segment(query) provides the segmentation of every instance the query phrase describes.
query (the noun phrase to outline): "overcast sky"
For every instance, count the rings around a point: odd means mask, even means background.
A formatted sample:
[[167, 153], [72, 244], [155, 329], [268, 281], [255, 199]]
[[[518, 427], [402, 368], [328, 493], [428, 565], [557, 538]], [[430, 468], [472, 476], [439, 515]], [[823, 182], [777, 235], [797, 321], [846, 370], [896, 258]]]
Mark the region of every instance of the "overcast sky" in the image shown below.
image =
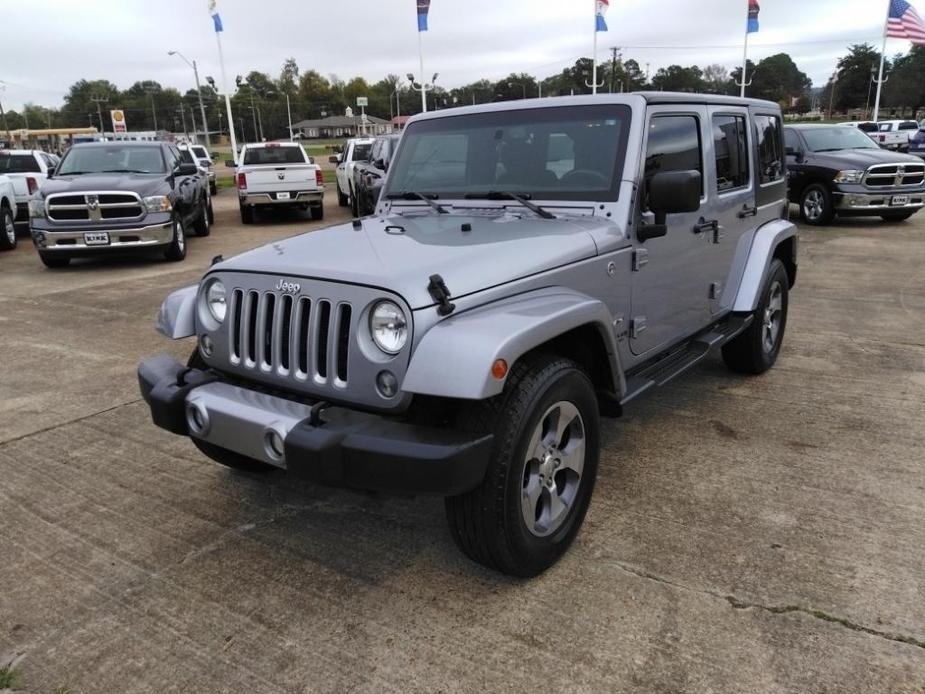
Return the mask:
[[[191, 69], [166, 51], [175, 49], [200, 62], [200, 74], [219, 76], [216, 44], [205, 0], [25, 0], [4, 12], [0, 57], [0, 77], [4, 107], [18, 109], [28, 101], [59, 107], [68, 87], [79, 79], [109, 79], [124, 89], [137, 80], [152, 79], [184, 91], [194, 85]], [[295, 56], [300, 68], [347, 79], [358, 74], [374, 82], [390, 72], [402, 75], [418, 69], [415, 0], [220, 0], [228, 78], [255, 68], [277, 77], [284, 59]], [[482, 77], [498, 79], [514, 71], [545, 77], [591, 52], [594, 0], [432, 0], [429, 32], [424, 35], [426, 75], [439, 72], [438, 84], [451, 88]], [[721, 63], [731, 69], [740, 64], [747, 0], [610, 0], [609, 33], [599, 35], [601, 59], [610, 46], [622, 46], [623, 55], [655, 70], [670, 63], [695, 64]], [[817, 85], [823, 84], [849, 43], [868, 41], [880, 44], [887, 0], [762, 0], [760, 33], [751, 35], [751, 59], [787, 51]], [[907, 51], [909, 43], [891, 38], [887, 53]]]

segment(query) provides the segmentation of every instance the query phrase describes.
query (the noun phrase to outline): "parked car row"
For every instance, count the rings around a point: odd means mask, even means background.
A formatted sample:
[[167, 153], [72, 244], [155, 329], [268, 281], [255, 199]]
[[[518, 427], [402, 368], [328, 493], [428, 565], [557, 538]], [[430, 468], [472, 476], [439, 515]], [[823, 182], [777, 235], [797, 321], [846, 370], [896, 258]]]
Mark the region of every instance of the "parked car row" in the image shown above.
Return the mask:
[[917, 133], [921, 130], [920, 125], [916, 120], [900, 120], [872, 121], [856, 121], [840, 123], [839, 125], [845, 125], [854, 127], [865, 133], [882, 148], [904, 152], [910, 151], [910, 144]]

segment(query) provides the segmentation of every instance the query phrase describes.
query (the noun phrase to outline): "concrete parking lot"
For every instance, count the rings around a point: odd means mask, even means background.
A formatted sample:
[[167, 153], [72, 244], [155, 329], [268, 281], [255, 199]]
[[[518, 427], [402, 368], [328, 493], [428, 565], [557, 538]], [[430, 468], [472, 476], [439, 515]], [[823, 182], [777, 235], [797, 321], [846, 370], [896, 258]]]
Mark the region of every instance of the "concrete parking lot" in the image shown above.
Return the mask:
[[[189, 442], [155, 428], [138, 393], [134, 370], [141, 357], [163, 350], [184, 359], [192, 344], [168, 342], [153, 331], [153, 316], [167, 291], [196, 281], [214, 255], [236, 252], [316, 226], [298, 214], [241, 227], [232, 190], [216, 197], [216, 226], [208, 239], [191, 239], [187, 261], [82, 261], [63, 271], [45, 271], [28, 241], [0, 259], [0, 657], [15, 659], [25, 691], [116, 692], [925, 692], [925, 214], [899, 226], [868, 220], [802, 230], [801, 265], [783, 352], [776, 368], [762, 378], [737, 378], [715, 359], [633, 408], [623, 420], [607, 421], [599, 482], [585, 526], [563, 561], [535, 581], [515, 581], [472, 565], [453, 547], [439, 499], [395, 499], [293, 484], [282, 475], [252, 476], [232, 472], [204, 459]], [[329, 193], [327, 222], [345, 217]]]

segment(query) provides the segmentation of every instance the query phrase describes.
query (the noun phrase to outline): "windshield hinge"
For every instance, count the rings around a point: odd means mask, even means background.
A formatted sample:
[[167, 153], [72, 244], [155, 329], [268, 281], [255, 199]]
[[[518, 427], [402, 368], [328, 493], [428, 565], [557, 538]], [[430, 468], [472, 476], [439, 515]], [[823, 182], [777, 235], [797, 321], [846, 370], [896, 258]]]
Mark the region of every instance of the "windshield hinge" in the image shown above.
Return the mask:
[[455, 305], [449, 301], [451, 295], [443, 279], [439, 274], [430, 276], [427, 289], [431, 296], [438, 305], [437, 311], [439, 315], [446, 316], [452, 313], [455, 309]]

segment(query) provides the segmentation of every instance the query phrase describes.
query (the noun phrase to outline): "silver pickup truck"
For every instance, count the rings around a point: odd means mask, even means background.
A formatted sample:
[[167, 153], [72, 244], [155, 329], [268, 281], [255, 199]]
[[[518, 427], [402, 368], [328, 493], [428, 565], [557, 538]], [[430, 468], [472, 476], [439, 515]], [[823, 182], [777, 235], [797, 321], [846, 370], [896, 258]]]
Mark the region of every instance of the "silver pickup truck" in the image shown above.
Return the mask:
[[786, 170], [779, 106], [769, 102], [693, 94], [639, 93], [520, 101], [438, 111], [410, 119], [373, 216], [274, 243], [213, 265], [198, 284], [175, 292], [164, 303], [156, 323], [164, 336], [197, 340], [188, 365], [160, 355], [139, 365], [140, 388], [157, 426], [189, 438], [208, 457], [231, 468], [279, 469], [321, 485], [443, 496], [454, 541], [473, 560], [511, 575], [534, 576], [556, 562], [576, 536], [589, 505], [597, 474], [603, 417], [619, 416], [634, 400], [679, 376], [717, 351], [738, 374], [761, 374], [774, 365], [784, 339], [789, 293], [797, 274], [797, 232], [787, 219]]

